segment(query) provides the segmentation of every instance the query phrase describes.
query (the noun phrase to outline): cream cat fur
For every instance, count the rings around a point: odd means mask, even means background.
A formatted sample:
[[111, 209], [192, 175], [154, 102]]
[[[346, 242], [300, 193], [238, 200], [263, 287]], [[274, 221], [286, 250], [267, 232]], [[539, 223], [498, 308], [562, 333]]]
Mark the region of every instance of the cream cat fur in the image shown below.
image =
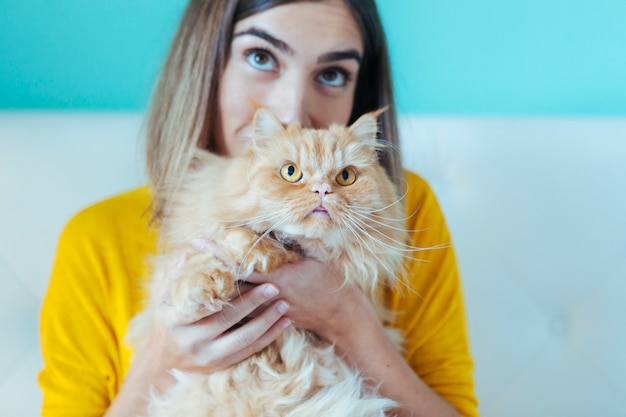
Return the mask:
[[[161, 231], [162, 247], [168, 249], [156, 258], [151, 295], [146, 308], [130, 325], [136, 347], [146, 340], [153, 307], [158, 302], [157, 289], [168, 284], [170, 301], [181, 314], [191, 314], [202, 306], [227, 302], [238, 280], [243, 280], [253, 271], [270, 272], [288, 262], [297, 262], [301, 255], [313, 254], [338, 265], [348, 281], [356, 284], [367, 294], [383, 320], [384, 310], [380, 300], [381, 287], [394, 285], [406, 248], [403, 205], [385, 171], [378, 163], [377, 152], [382, 146], [377, 139], [377, 113], [366, 114], [349, 127], [333, 125], [327, 130], [306, 129], [294, 124], [284, 127], [269, 110], [260, 109], [255, 113], [248, 152], [244, 156], [230, 159], [199, 151], [180, 191], [169, 199]], [[294, 417], [383, 417], [394, 405], [393, 401], [383, 398], [335, 353], [333, 347], [309, 332], [290, 326], [277, 341], [259, 353], [231, 368], [207, 376], [173, 370], [178, 381], [166, 394], [152, 399], [148, 413], [150, 417], [196, 416], [245, 417], [271, 416]], [[219, 256], [196, 249], [191, 243], [194, 238], [209, 239], [219, 246]], [[167, 273], [183, 256], [186, 260], [172, 277]]]

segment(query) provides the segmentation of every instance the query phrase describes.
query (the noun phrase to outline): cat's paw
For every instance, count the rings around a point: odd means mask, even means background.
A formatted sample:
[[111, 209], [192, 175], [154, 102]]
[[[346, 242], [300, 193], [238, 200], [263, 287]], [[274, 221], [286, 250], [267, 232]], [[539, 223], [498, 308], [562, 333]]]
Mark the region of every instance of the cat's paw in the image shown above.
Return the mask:
[[233, 256], [239, 272], [244, 277], [248, 275], [254, 271], [264, 273], [270, 272], [287, 263], [294, 263], [300, 260], [299, 255], [295, 252], [286, 249], [284, 245], [280, 243], [271, 237], [261, 237], [253, 231], [243, 228], [237, 228], [235, 229], [230, 229], [223, 239], [222, 244]]
[[292, 251], [287, 250], [279, 243], [273, 239], [267, 238], [259, 241], [252, 247], [248, 251], [245, 256], [241, 259], [241, 265], [243, 269], [250, 272], [254, 271], [262, 273], [272, 272], [281, 266], [288, 263], [297, 263], [300, 259], [298, 254]]
[[179, 314], [184, 317], [194, 316], [201, 310], [216, 311], [229, 301], [229, 296], [235, 291], [235, 280], [234, 271], [219, 260], [213, 257], [198, 255], [190, 257], [181, 267], [170, 285], [169, 296], [170, 302]]

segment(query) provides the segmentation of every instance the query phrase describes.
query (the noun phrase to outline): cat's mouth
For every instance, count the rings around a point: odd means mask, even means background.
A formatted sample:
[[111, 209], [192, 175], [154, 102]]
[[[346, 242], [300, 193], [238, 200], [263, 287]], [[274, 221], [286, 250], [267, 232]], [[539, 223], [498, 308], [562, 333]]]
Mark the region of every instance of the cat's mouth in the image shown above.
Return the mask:
[[311, 218], [326, 218], [330, 219], [331, 218], [330, 214], [326, 208], [323, 205], [319, 205], [319, 206], [312, 210], [306, 217]]

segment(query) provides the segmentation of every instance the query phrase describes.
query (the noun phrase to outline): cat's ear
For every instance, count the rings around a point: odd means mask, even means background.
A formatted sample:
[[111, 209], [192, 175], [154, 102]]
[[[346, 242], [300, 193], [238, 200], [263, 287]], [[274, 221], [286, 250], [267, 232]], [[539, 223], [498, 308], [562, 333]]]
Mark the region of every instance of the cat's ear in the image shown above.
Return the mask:
[[384, 108], [371, 112], [365, 114], [360, 117], [349, 127], [349, 130], [353, 136], [360, 140], [375, 140], [378, 132], [378, 119], [381, 114], [388, 109], [388, 105]]
[[253, 143], [256, 145], [265, 140], [279, 135], [285, 132], [285, 128], [283, 125], [271, 111], [265, 108], [258, 108], [254, 114], [252, 126], [253, 128], [253, 136], [252, 134]]

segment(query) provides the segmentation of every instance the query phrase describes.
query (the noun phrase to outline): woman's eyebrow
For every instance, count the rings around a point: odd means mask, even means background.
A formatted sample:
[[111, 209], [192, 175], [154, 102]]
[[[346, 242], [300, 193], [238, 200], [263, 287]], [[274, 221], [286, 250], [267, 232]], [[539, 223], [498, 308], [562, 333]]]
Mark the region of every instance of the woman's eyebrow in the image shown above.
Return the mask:
[[[250, 28], [233, 34], [233, 38], [245, 35], [249, 35], [257, 37], [266, 41], [282, 52], [294, 56], [296, 51], [285, 42], [279, 39], [262, 29], [255, 27]], [[357, 61], [360, 66], [362, 59], [361, 54], [355, 49], [347, 49], [349, 50], [335, 51], [324, 54], [319, 57], [317, 61], [319, 63], [326, 63], [349, 59], [353, 59]]]
[[349, 59], [353, 59], [357, 61], [360, 66], [362, 59], [361, 54], [355, 49], [348, 49], [350, 50], [336, 51], [331, 52], [321, 55], [318, 59], [318, 63], [326, 63], [343, 60]]
[[251, 28], [240, 32], [234, 33], [233, 38], [244, 35], [250, 35], [255, 36], [264, 40], [271, 44], [279, 50], [285, 53], [290, 55], [294, 55], [295, 51], [285, 42], [275, 37], [267, 32], [263, 30], [258, 28], [253, 27]]

